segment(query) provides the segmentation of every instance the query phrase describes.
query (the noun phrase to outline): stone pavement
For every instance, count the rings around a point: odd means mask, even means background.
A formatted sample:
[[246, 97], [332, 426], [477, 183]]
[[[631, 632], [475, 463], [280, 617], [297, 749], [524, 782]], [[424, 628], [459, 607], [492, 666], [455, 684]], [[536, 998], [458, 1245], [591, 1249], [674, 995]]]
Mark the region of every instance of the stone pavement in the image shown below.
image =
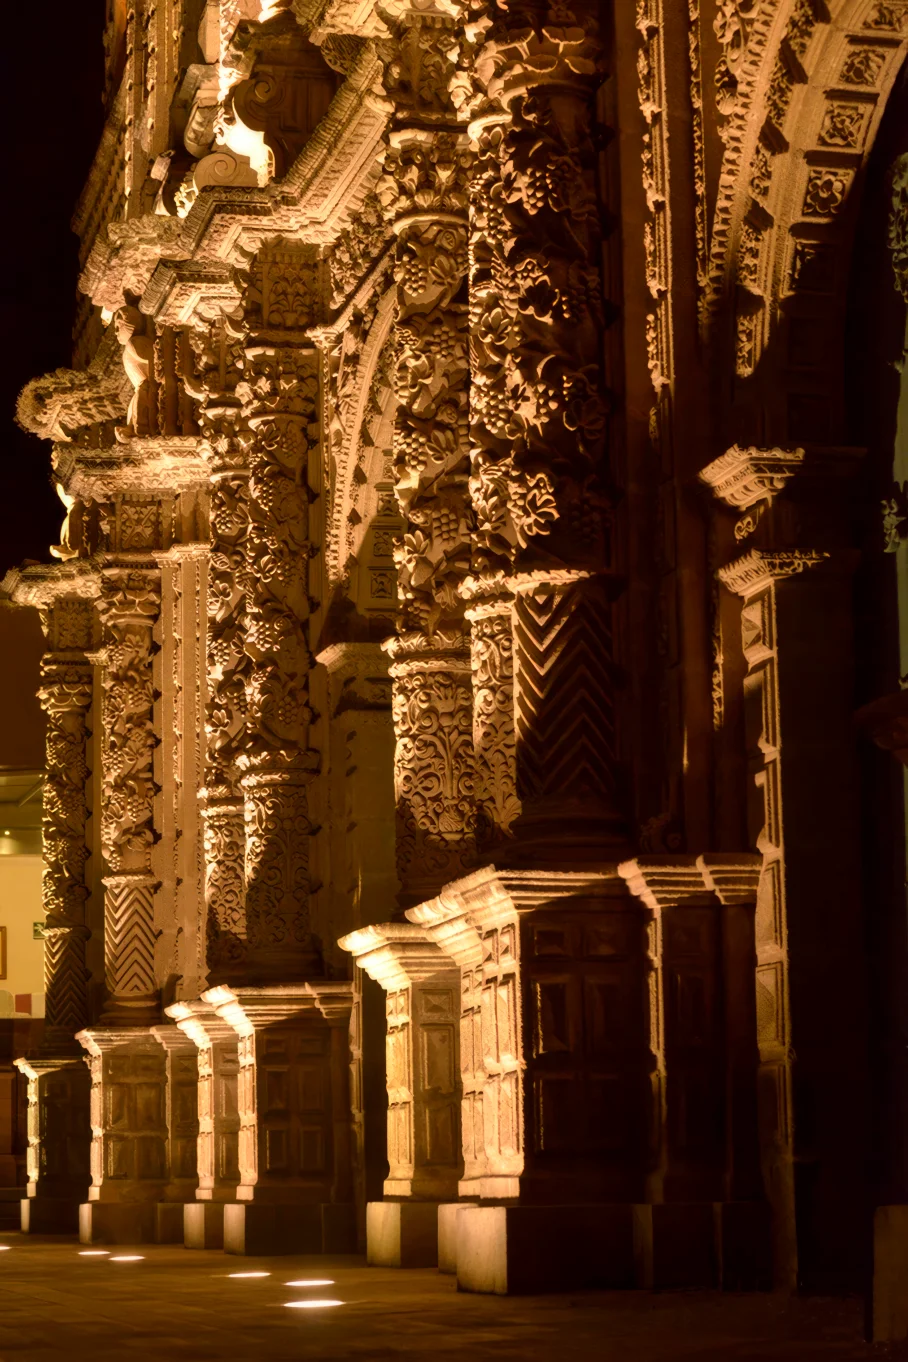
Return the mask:
[[[861, 1307], [858, 1301], [787, 1300], [767, 1295], [593, 1293], [535, 1298], [499, 1298], [458, 1294], [453, 1280], [432, 1271], [400, 1271], [366, 1268], [358, 1258], [243, 1258], [173, 1247], [112, 1248], [107, 1256], [84, 1256], [74, 1239], [0, 1234], [0, 1256], [0, 1362], [70, 1360], [146, 1362], [282, 1362], [286, 1359], [355, 1360], [466, 1358], [473, 1362], [495, 1359], [538, 1362], [810, 1362], [814, 1359], [869, 1359], [878, 1354], [861, 1341]], [[285, 1302], [308, 1299], [341, 1300], [342, 1305], [287, 1309]], [[290, 1282], [328, 1277], [331, 1285], [305, 1287]], [[139, 1261], [113, 1262], [113, 1257], [141, 1253]], [[259, 1272], [268, 1276], [231, 1276]]]

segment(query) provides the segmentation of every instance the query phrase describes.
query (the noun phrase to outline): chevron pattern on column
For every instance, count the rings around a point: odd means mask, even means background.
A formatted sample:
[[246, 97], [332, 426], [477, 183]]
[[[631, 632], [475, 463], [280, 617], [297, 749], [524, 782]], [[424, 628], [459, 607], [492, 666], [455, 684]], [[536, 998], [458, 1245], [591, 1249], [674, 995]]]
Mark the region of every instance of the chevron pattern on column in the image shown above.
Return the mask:
[[518, 793], [524, 801], [556, 796], [611, 798], [615, 784], [615, 721], [612, 689], [611, 628], [609, 608], [602, 585], [592, 579], [566, 584], [541, 583], [539, 587], [519, 594], [515, 612], [515, 706], [518, 752]]
[[154, 961], [156, 934], [154, 923], [154, 893], [158, 883], [150, 877], [116, 876], [105, 878], [105, 948], [107, 989], [112, 998], [134, 999], [155, 993], [155, 976]]
[[88, 973], [85, 964], [85, 942], [89, 934], [86, 928], [79, 926], [54, 927], [46, 925], [44, 935], [45, 1004], [45, 1023], [47, 1030], [58, 1029], [70, 1038], [89, 1023], [87, 987]]

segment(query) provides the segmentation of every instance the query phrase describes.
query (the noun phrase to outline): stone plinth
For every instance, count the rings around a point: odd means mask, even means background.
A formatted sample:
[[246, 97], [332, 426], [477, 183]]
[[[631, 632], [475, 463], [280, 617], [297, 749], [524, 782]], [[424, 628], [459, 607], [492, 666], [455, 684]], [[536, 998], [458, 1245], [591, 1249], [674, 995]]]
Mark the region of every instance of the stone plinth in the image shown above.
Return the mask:
[[90, 1056], [91, 1080], [91, 1181], [87, 1202], [80, 1207], [79, 1233], [82, 1243], [134, 1243], [155, 1242], [158, 1234], [158, 1203], [165, 1200], [171, 1181], [168, 1155], [169, 1135], [167, 1116], [167, 1056], [151, 1028], [110, 1029], [94, 1028], [80, 1032], [77, 1037]]
[[229, 988], [223, 985], [207, 991], [201, 999], [232, 1027], [238, 1039], [239, 1180], [235, 1202], [224, 1207], [224, 1248], [233, 1253], [354, 1251], [355, 1230], [350, 1159], [350, 1125], [347, 1034], [353, 993], [350, 983], [319, 981], [292, 985]]
[[367, 1261], [370, 1266], [417, 1268], [438, 1266], [438, 1203], [423, 1201], [386, 1201], [368, 1203], [367, 1210]]
[[238, 1142], [240, 1125], [237, 1093], [238, 1075], [238, 1040], [234, 1028], [219, 1015], [211, 1004], [201, 1000], [173, 1004], [166, 1010], [193, 1049], [193, 1063], [197, 1076], [196, 1096], [197, 1162], [198, 1179], [193, 1202], [187, 1201], [184, 1212], [185, 1246], [195, 1248], [220, 1248], [223, 1243], [223, 1204], [235, 1201], [239, 1182]]
[[440, 896], [407, 912], [461, 969], [461, 1059], [464, 1174], [459, 1185], [460, 1197], [482, 1201], [510, 1199], [556, 1205], [641, 1201], [646, 1169], [647, 1139], [652, 1114], [650, 1080], [652, 1065], [646, 997], [648, 970], [645, 916], [618, 875], [597, 872], [499, 871], [488, 867], [445, 887]]
[[363, 928], [340, 939], [339, 944], [354, 955], [357, 963], [386, 991], [386, 1076], [388, 1099], [387, 1121], [389, 1174], [384, 1184], [385, 1201], [369, 1203], [367, 1210], [367, 1258], [370, 1263], [386, 1266], [434, 1266], [437, 1261], [437, 1205], [456, 1198], [462, 1163], [460, 1123], [461, 1084], [459, 1074], [459, 970], [422, 928], [413, 923], [387, 923]]
[[166, 1052], [166, 1085], [167, 1163], [169, 1179], [158, 1213], [158, 1242], [183, 1242], [183, 1207], [194, 1200], [198, 1186], [197, 1154], [199, 1130], [198, 1107], [198, 1070], [195, 1044], [175, 1025], [153, 1027], [153, 1033]]
[[91, 1081], [81, 1054], [67, 1057], [18, 1059], [16, 1066], [28, 1078], [28, 1197], [21, 1202], [21, 1228], [24, 1233], [74, 1233], [78, 1227], [80, 1203], [85, 1199], [91, 1178], [89, 1157], [90, 1143], [89, 1096]]

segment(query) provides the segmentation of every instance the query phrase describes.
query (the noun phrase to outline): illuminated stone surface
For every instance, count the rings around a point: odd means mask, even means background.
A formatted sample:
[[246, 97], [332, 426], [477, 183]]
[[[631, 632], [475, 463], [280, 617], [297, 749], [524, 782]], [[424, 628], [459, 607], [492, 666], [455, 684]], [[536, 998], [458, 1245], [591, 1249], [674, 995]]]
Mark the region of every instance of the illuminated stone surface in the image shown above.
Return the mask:
[[[82, 266], [73, 366], [33, 380], [20, 396], [19, 421], [46, 441], [66, 517], [50, 558], [9, 574], [3, 597], [38, 612], [46, 641], [39, 697], [48, 717], [44, 813], [47, 1028], [43, 1046], [19, 1059], [29, 1083], [27, 1230], [79, 1225], [85, 1243], [173, 1239], [235, 1255], [361, 1248], [382, 1263], [432, 1259], [437, 1209], [444, 1208], [440, 1264], [474, 1294], [610, 1285], [865, 1290], [870, 1206], [892, 1206], [876, 1242], [880, 1300], [902, 1271], [898, 1207], [908, 1205], [908, 959], [901, 787], [873, 745], [903, 757], [898, 680], [908, 674], [908, 451], [893, 445], [907, 292], [905, 98], [895, 78], [908, 43], [905, 0], [724, 0], [718, 4], [415, 0], [131, 0], [107, 6], [107, 125], [74, 219]], [[846, 297], [868, 344], [846, 361]], [[882, 1333], [908, 1331], [898, 1312], [879, 1307]], [[866, 189], [865, 251], [850, 246]]]

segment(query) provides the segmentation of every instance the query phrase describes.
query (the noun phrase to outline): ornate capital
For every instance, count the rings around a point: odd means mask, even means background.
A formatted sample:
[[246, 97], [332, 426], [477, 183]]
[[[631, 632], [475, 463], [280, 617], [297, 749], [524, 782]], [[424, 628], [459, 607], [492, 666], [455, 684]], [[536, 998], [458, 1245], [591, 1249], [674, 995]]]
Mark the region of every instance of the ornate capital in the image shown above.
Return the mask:
[[718, 578], [728, 589], [746, 600], [776, 582], [799, 574], [822, 563], [831, 557], [828, 553], [815, 550], [805, 550], [795, 549], [770, 552], [754, 549], [736, 559], [731, 563], [717, 571]]
[[702, 470], [699, 475], [701, 481], [708, 486], [716, 497], [734, 509], [746, 509], [761, 501], [771, 502], [803, 467], [805, 456], [804, 449], [741, 447], [735, 444], [725, 453]]

